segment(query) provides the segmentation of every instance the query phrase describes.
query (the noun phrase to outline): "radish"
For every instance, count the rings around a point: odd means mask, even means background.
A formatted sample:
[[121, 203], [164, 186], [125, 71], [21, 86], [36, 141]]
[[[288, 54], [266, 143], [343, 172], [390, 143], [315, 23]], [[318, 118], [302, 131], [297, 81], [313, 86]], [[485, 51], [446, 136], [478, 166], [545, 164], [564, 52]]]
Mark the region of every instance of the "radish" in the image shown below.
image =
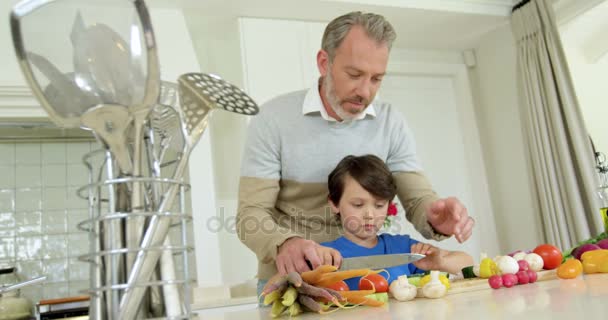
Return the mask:
[[528, 284], [530, 280], [529, 277], [527, 270], [525, 271], [520, 271], [516, 273], [516, 275], [518, 279], [518, 284]]
[[508, 273], [502, 275], [502, 281], [504, 286], [508, 288], [509, 288], [517, 284], [518, 283], [518, 279], [516, 275], [514, 274]]
[[608, 237], [607, 239], [603, 239], [597, 242], [596, 245], [602, 249], [608, 249]]
[[537, 281], [537, 277], [538, 277], [536, 272], [532, 270], [529, 270], [527, 271], [529, 279], [529, 283], [533, 283]]
[[517, 262], [519, 266], [519, 271], [525, 271], [529, 270], [529, 265], [527, 261], [525, 260], [519, 260]]
[[580, 260], [582, 254], [588, 251], [598, 250], [602, 248], [595, 244], [583, 244], [575, 249], [572, 253], [572, 256]]
[[496, 289], [500, 289], [498, 288], [502, 287], [503, 283], [502, 277], [498, 275], [492, 275], [488, 280], [488, 282], [491, 288]]

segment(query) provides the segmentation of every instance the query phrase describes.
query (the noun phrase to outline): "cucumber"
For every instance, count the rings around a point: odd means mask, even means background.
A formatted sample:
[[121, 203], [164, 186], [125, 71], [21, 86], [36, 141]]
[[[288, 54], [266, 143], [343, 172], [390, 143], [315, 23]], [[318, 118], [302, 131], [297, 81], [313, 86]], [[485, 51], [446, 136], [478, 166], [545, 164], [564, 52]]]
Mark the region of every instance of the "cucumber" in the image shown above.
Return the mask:
[[388, 303], [389, 300], [388, 293], [384, 292], [382, 293], [376, 293], [368, 295], [365, 297], [372, 299], [382, 302]]
[[473, 266], [469, 266], [461, 269], [464, 278], [466, 279], [469, 278], [476, 278], [476, 276], [473, 271]]

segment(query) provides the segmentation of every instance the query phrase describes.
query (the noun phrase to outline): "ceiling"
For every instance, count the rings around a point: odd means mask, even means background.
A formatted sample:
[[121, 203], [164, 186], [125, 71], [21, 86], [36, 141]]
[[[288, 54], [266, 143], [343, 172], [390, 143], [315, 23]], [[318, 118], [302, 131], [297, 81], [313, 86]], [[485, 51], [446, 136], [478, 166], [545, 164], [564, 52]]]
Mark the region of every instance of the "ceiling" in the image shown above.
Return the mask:
[[[512, 7], [521, 0], [146, 0], [148, 6], [163, 8], [179, 8], [187, 10], [189, 15], [196, 15], [203, 19], [219, 19], [243, 17], [252, 17], [327, 22], [337, 16], [350, 11], [369, 11], [381, 14], [389, 19], [397, 31], [398, 37], [394, 45], [399, 48], [451, 50], [464, 50], [476, 47], [482, 36], [499, 27], [508, 24]], [[554, 5], [558, 23], [565, 23], [603, 2], [608, 2], [604, 0], [550, 0]]]
[[562, 37], [564, 45], [568, 47], [573, 47], [581, 51], [589, 63], [595, 63], [604, 58], [608, 59], [608, 1], [602, 1], [594, 7], [564, 24], [560, 28], [560, 33]]
[[190, 14], [197, 12], [202, 18], [209, 17], [254, 17], [327, 22], [341, 14], [352, 11], [370, 11], [384, 15], [393, 25], [397, 31], [398, 37], [394, 45], [399, 48], [464, 50], [475, 47], [476, 43], [482, 35], [508, 22], [508, 16], [515, 0], [350, 0], [147, 0], [147, 4], [152, 7], [166, 7], [187, 9]]

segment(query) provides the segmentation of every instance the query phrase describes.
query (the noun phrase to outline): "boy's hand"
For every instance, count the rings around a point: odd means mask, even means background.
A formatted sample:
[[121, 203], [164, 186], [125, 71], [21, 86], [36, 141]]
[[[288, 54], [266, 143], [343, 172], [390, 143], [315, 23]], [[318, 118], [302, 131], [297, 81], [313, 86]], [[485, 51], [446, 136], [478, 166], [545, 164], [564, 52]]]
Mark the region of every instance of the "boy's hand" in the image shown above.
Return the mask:
[[418, 260], [412, 263], [418, 268], [425, 270], [437, 270], [441, 269], [442, 254], [443, 252], [442, 250], [429, 244], [419, 242], [411, 246], [411, 253], [417, 253], [426, 255], [426, 257], [422, 259]]

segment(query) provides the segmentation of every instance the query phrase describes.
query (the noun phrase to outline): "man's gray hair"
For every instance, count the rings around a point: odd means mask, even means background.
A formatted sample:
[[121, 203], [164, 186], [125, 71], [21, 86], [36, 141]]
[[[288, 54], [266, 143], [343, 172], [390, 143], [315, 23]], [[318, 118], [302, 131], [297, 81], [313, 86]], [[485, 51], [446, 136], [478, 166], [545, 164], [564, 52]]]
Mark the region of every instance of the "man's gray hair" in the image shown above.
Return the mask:
[[396, 37], [396, 33], [393, 27], [383, 16], [372, 13], [363, 13], [357, 10], [336, 18], [329, 23], [325, 29], [322, 41], [321, 48], [329, 54], [329, 62], [332, 62], [335, 56], [335, 52], [353, 26], [361, 26], [370, 38], [381, 44], [386, 43], [390, 50]]

